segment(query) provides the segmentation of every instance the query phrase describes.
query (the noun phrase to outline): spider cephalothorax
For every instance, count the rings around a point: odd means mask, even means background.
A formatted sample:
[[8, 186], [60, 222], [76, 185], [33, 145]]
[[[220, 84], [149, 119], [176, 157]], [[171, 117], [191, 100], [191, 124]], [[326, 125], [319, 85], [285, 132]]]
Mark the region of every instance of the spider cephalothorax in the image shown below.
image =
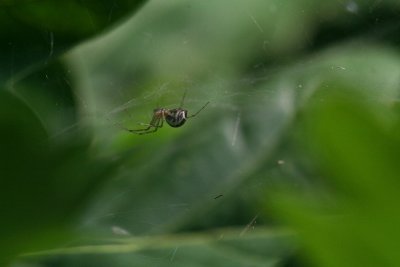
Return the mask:
[[184, 102], [185, 94], [184, 95], [179, 108], [171, 109], [164, 108], [160, 108], [154, 109], [152, 118], [149, 124], [141, 124], [148, 127], [141, 129], [136, 129], [134, 130], [123, 127], [122, 128], [132, 133], [140, 134], [145, 134], [152, 133], [156, 131], [163, 126], [164, 119], [168, 125], [175, 128], [180, 127], [185, 123], [188, 118], [194, 117], [210, 103], [208, 102], [200, 109], [192, 115], [188, 116], [188, 111], [182, 108], [183, 102]]

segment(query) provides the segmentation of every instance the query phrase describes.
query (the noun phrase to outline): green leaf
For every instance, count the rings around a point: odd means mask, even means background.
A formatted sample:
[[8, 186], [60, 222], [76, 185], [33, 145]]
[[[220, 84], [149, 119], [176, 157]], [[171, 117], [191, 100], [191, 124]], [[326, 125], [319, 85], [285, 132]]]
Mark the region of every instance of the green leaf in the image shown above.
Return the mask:
[[64, 144], [55, 144], [50, 141], [39, 120], [25, 103], [5, 90], [0, 90], [0, 185], [1, 191], [0, 198], [2, 219], [0, 223], [1, 246], [0, 261], [4, 263], [20, 252], [35, 249], [44, 248], [58, 243], [66, 238], [71, 230], [74, 221], [77, 217], [90, 196], [111, 172], [112, 162], [104, 162], [95, 158], [90, 151], [87, 141], [81, 137]]
[[[137, 237], [115, 238], [103, 241], [99, 241], [94, 245], [78, 246], [41, 252], [24, 256], [41, 256], [48, 265], [56, 265], [65, 264], [76, 266], [81, 266], [95, 264], [100, 267], [112, 264], [119, 266], [128, 266], [133, 263], [139, 265], [180, 266], [277, 266], [283, 256], [291, 252], [292, 248], [289, 241], [291, 234], [286, 231], [278, 229], [271, 230], [261, 229], [242, 235], [240, 231], [229, 229], [220, 229], [209, 232], [193, 234], [163, 235], [143, 238]], [[64, 257], [57, 257], [53, 255], [64, 256]]]
[[60, 1], [47, 0], [43, 1], [32, 1], [28, 0], [8, 1], [2, 0], [0, 4], [0, 32], [4, 41], [0, 44], [1, 53], [0, 64], [2, 71], [0, 75], [0, 83], [9, 82], [12, 88], [14, 82], [33, 70], [49, 61], [86, 39], [102, 32], [108, 27], [129, 14], [143, 4], [143, 0], [128, 1], [124, 0], [99, 2], [95, 1], [78, 1], [74, 0]]
[[398, 193], [399, 184], [398, 175], [399, 171], [398, 156], [400, 149], [400, 140], [392, 131], [393, 120], [386, 120], [394, 116], [388, 108], [380, 104], [370, 107], [358, 99], [362, 98], [351, 91], [346, 91], [338, 97], [341, 88], [337, 86], [335, 94], [323, 94], [328, 100], [323, 103], [314, 103], [304, 115], [307, 123], [306, 135], [314, 153], [313, 158], [321, 170], [325, 186], [316, 188], [313, 197], [298, 190], [281, 191], [273, 201], [278, 212], [284, 220], [299, 231], [300, 237], [307, 250], [309, 258], [319, 266], [398, 266], [400, 259], [397, 252], [397, 241], [400, 237], [396, 229], [400, 222], [400, 217], [397, 212], [400, 201]]

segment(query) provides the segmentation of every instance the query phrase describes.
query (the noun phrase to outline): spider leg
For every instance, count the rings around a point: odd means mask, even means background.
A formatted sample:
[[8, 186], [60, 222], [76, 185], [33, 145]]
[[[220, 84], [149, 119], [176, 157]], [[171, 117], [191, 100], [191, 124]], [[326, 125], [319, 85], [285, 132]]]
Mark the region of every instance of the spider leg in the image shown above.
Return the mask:
[[190, 116], [187, 116], [187, 118], [191, 118], [194, 117], [202, 111], [210, 102], [208, 102], [194, 114]]
[[156, 124], [151, 126], [155, 128], [150, 130], [145, 131], [135, 132], [135, 133], [140, 135], [152, 133], [156, 132], [157, 130], [163, 126], [164, 117], [163, 119], [163, 117], [159, 117], [156, 121], [155, 123]]
[[185, 89], [183, 96], [181, 100], [181, 102], [179, 108], [182, 108], [183, 106], [187, 91], [187, 89]]
[[129, 132], [135, 133], [146, 132], [150, 130], [154, 127], [155, 128], [157, 128], [158, 122], [159, 124], [160, 117], [154, 115], [152, 119], [149, 124], [142, 124], [147, 126], [148, 127], [141, 129], [128, 129]]
[[129, 132], [134, 133], [138, 132], [147, 131], [152, 127], [154, 127], [154, 125], [157, 121], [158, 118], [156, 116], [152, 116], [154, 117], [152, 118], [149, 124], [145, 124], [148, 126], [146, 128], [140, 129], [129, 129], [125, 127], [123, 128]]
[[130, 129], [126, 127], [119, 123], [117, 125], [122, 129], [129, 132], [139, 134], [142, 132], [144, 132], [148, 131], [153, 127], [157, 127], [158, 122], [160, 118], [161, 117], [157, 116], [154, 115], [151, 120], [149, 124], [143, 124], [149, 127], [147, 127], [142, 129]]

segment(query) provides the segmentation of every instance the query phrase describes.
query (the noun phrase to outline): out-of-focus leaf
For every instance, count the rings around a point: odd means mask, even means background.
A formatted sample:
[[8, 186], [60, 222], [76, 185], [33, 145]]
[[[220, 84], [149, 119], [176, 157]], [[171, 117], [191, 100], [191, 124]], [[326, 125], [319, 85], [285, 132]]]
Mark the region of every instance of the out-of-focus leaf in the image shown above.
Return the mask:
[[293, 248], [288, 239], [292, 236], [289, 232], [277, 229], [272, 230], [262, 229], [251, 231], [242, 236], [241, 231], [229, 229], [222, 229], [204, 233], [158, 236], [143, 238], [115, 238], [93, 245], [82, 246], [46, 251], [36, 254], [38, 256], [68, 255], [67, 262], [53, 257], [43, 261], [50, 265], [66, 264], [70, 266], [85, 266], [95, 264], [99, 267], [113, 265], [121, 266], [144, 265], [171, 266], [230, 266], [278, 266], [282, 258], [291, 252]]
[[1, 52], [0, 61], [0, 84], [9, 81], [11, 86], [14, 80], [18, 80], [22, 76], [26, 74], [21, 71], [30, 72], [35, 67], [41, 65], [80, 42], [103, 31], [110, 25], [131, 13], [145, 2], [141, 0], [130, 1], [128, 0], [106, 1], [78, 1], [74, 0], [60, 1], [45, 0], [41, 1], [29, 0], [3, 1], [0, 1], [0, 32], [3, 40], [0, 45]]
[[74, 220], [83, 207], [89, 196], [98, 186], [110, 174], [112, 163], [96, 159], [90, 151], [87, 141], [82, 137], [77, 137], [65, 144], [56, 145], [49, 140], [46, 133], [38, 119], [25, 103], [5, 90], [0, 90], [0, 198], [2, 218], [0, 224], [1, 247], [0, 260], [3, 264], [17, 254], [23, 251], [48, 247], [64, 239], [67, 235]]
[[23, 79], [16, 83], [13, 89], [13, 93], [17, 95], [31, 107], [40, 119], [46, 130], [52, 139], [60, 138], [64, 132], [68, 130], [68, 134], [63, 134], [63, 138], [75, 133], [80, 128], [77, 122], [79, 113], [80, 99], [75, 95], [74, 88], [74, 81], [72, 78], [73, 74], [67, 68], [62, 60], [56, 60], [49, 64], [46, 64], [44, 68], [28, 75]]
[[308, 250], [308, 256], [319, 266], [398, 266], [400, 262], [397, 241], [400, 237], [397, 230], [400, 220], [398, 209], [400, 184], [398, 177], [400, 170], [398, 163], [400, 144], [398, 137], [391, 130], [394, 121], [382, 119], [382, 112], [389, 118], [393, 117], [387, 106], [377, 105], [379, 112], [367, 107], [357, 96], [348, 91], [338, 99], [337, 94], [325, 94], [326, 101], [313, 105], [305, 115], [308, 127], [306, 133], [314, 155], [315, 161], [320, 166], [325, 183], [329, 185], [330, 190], [319, 192], [319, 198], [316, 190], [312, 197], [308, 194], [299, 194], [298, 190], [292, 190], [277, 196], [274, 202], [280, 215], [300, 233], [300, 237]]

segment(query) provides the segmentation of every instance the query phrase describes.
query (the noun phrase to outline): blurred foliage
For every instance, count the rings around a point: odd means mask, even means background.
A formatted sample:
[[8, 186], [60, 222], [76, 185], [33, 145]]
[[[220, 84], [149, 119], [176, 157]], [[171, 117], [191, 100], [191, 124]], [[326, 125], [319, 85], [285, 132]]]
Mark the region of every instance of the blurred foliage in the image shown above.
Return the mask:
[[[123, 23], [109, 30], [111, 26], [139, 6], [143, 1], [67, 1], [59, 5], [49, 1], [0, 1], [0, 19], [4, 36], [1, 80], [7, 90], [2, 91], [1, 119], [2, 203], [7, 203], [2, 214], [7, 220], [0, 222], [10, 251], [4, 250], [0, 256], [23, 254], [12, 266], [277, 266], [398, 266], [400, 261], [396, 255], [397, 196], [398, 108], [400, 69], [399, 38], [400, 25], [398, 1], [287, 1], [269, 0], [167, 1], [150, 1]], [[150, 120], [155, 107], [177, 108], [182, 102], [190, 116], [210, 100], [210, 104], [181, 128], [164, 127], [153, 134], [138, 136], [123, 130], [121, 126], [135, 129]], [[61, 249], [54, 240], [67, 240], [77, 236]], [[99, 35], [86, 43], [82, 41], [93, 35]]]
[[43, 0], [39, 1], [35, 0], [0, 0], [0, 30], [4, 41], [0, 43], [0, 48], [2, 52], [0, 57], [1, 67], [0, 81], [2, 84], [6, 82], [12, 83], [17, 80], [23, 78], [25, 74], [37, 69], [78, 43], [102, 31], [116, 21], [127, 15], [144, 2], [144, 0], [139, 0], [131, 1], [127, 0], [109, 1], [81, 1], [73, 0], [61, 1]]
[[[4, 39], [1, 44], [0, 105], [0, 196], [2, 219], [0, 225], [1, 246], [0, 263], [3, 266], [21, 252], [49, 248], [71, 239], [72, 229], [89, 199], [104, 180], [109, 177], [116, 165], [115, 160], [104, 159], [94, 154], [94, 149], [90, 147], [90, 138], [85, 130], [75, 132], [62, 138], [49, 137], [49, 130], [62, 127], [67, 123], [73, 123], [77, 113], [72, 89], [66, 77], [67, 73], [61, 61], [50, 61], [87, 37], [98, 34], [116, 20], [138, 6], [141, 2], [115, 1], [112, 6], [103, 5], [96, 2], [67, 1], [63, 2], [43, 1], [0, 1], [0, 30]], [[51, 115], [52, 121], [42, 119]]]
[[25, 103], [5, 90], [0, 90], [0, 99], [0, 149], [1, 153], [0, 168], [0, 184], [1, 192], [0, 197], [2, 218], [0, 232], [2, 249], [0, 253], [0, 258], [2, 265], [20, 251], [44, 249], [66, 240], [71, 232], [70, 228], [74, 220], [93, 191], [111, 172], [114, 164], [110, 161], [96, 159], [91, 153], [88, 142], [83, 138], [65, 143], [54, 144], [49, 140], [41, 123]]
[[301, 135], [307, 134], [310, 141], [306, 147], [313, 152], [313, 159], [320, 168], [320, 176], [316, 176], [316, 184], [310, 189], [302, 191], [290, 189], [276, 191], [270, 198], [275, 205], [277, 213], [297, 229], [308, 253], [307, 258], [317, 264], [313, 266], [398, 266], [400, 260], [397, 243], [398, 237], [397, 230], [400, 220], [398, 213], [398, 205], [400, 201], [398, 193], [399, 183], [398, 176], [400, 169], [398, 162], [400, 143], [398, 128], [399, 122], [398, 112], [393, 111], [393, 106], [378, 105], [367, 105], [363, 102], [357, 101], [358, 97], [350, 91], [344, 91], [345, 95], [340, 95], [341, 88], [337, 87], [334, 94], [330, 93], [324, 95], [330, 99], [324, 102], [312, 101], [304, 115], [305, 119], [305, 126]]

